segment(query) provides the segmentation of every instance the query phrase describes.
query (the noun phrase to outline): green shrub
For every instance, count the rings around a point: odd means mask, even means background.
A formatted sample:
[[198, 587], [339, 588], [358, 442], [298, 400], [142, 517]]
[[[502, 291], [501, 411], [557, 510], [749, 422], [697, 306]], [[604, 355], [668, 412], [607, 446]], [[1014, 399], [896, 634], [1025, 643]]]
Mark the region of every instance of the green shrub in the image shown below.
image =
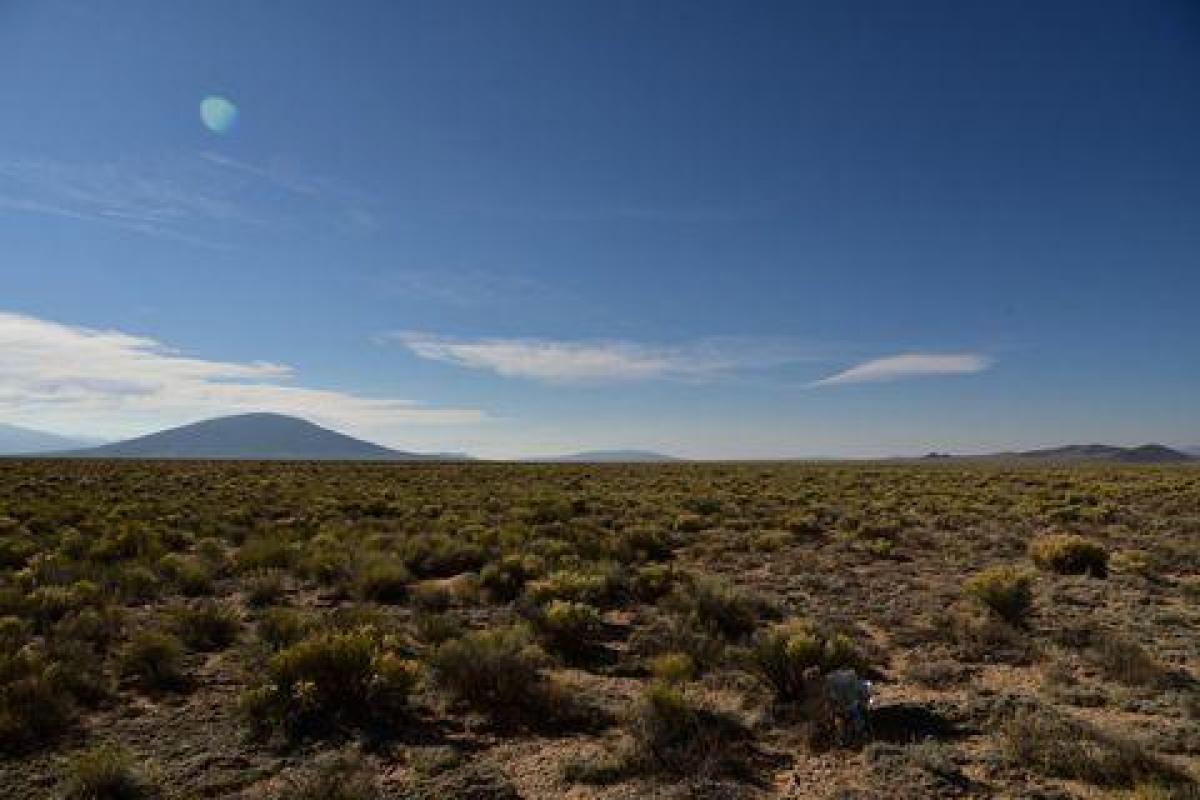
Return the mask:
[[325, 731], [340, 723], [357, 725], [372, 721], [387, 722], [403, 711], [420, 675], [418, 664], [399, 655], [391, 645], [369, 628], [350, 632], [314, 634], [274, 654], [266, 663], [266, 684], [246, 694], [244, 709], [254, 727], [277, 729], [289, 736]]
[[1027, 572], [1015, 567], [999, 566], [984, 570], [969, 578], [963, 583], [963, 591], [966, 596], [982, 604], [1003, 619], [1013, 625], [1022, 625], [1032, 608], [1032, 576]]
[[258, 623], [258, 635], [271, 649], [278, 650], [291, 645], [303, 639], [312, 629], [313, 623], [306, 615], [296, 610], [284, 607], [269, 608], [264, 612]]
[[96, 539], [91, 549], [90, 556], [95, 561], [106, 563], [127, 560], [157, 558], [163, 551], [161, 539], [158, 533], [144, 527], [128, 525], [119, 529], [107, 531]]
[[542, 680], [540, 670], [545, 655], [532, 641], [528, 630], [524, 625], [471, 632], [460, 638], [447, 641], [437, 647], [429, 657], [429, 665], [434, 683], [454, 699], [476, 710], [492, 713], [518, 713], [536, 710], [540, 704]]
[[134, 635], [120, 655], [120, 670], [122, 675], [133, 680], [146, 690], [179, 690], [187, 684], [183, 668], [183, 646], [176, 636], [166, 633], [154, 631], [143, 631]]
[[17, 616], [7, 615], [0, 618], [0, 655], [12, 654], [17, 652], [29, 640], [32, 630], [28, 621]]
[[43, 630], [72, 611], [82, 606], [80, 600], [70, 588], [65, 586], [43, 586], [35, 589], [29, 593], [27, 600], [27, 613], [29, 618], [38, 630]]
[[356, 580], [360, 595], [365, 599], [380, 603], [391, 604], [401, 603], [407, 598], [411, 576], [408, 570], [400, 560], [382, 555], [377, 555], [370, 558], [360, 567]]
[[587, 604], [553, 599], [545, 608], [539, 610], [533, 616], [535, 626], [549, 648], [554, 651], [570, 657], [578, 656], [585, 651], [602, 627], [601, 614], [593, 607]]
[[171, 553], [162, 557], [159, 562], [159, 570], [164, 577], [178, 588], [181, 593], [190, 597], [197, 597], [212, 594], [214, 586], [214, 578], [211, 568], [203, 561], [193, 556], [186, 556], [176, 553]]
[[686, 586], [678, 586], [670, 598], [672, 607], [690, 616], [703, 627], [712, 630], [729, 639], [738, 639], [754, 632], [759, 620], [767, 611], [758, 599], [720, 578], [705, 576], [694, 577]]
[[644, 564], [634, 571], [629, 583], [630, 590], [637, 599], [646, 602], [655, 602], [670, 593], [675, 584], [676, 576], [675, 570], [668, 564]]
[[463, 635], [464, 629], [462, 621], [452, 613], [438, 613], [418, 612], [413, 619], [415, 633], [418, 639], [423, 643], [436, 646]]
[[730, 717], [699, 707], [682, 689], [657, 683], [647, 688], [626, 718], [626, 727], [633, 741], [633, 750], [627, 757], [628, 767], [702, 777], [724, 773], [738, 773], [746, 771], [739, 747], [747, 737], [746, 731]]
[[1028, 553], [1035, 564], [1040, 568], [1062, 574], [1089, 574], [1095, 577], [1105, 577], [1108, 570], [1108, 553], [1101, 544], [1074, 534], [1050, 534], [1036, 537], [1029, 542]]
[[241, 628], [241, 621], [235, 609], [229, 606], [210, 600], [187, 606], [181, 606], [172, 610], [171, 615], [175, 632], [191, 650], [206, 652], [224, 649], [235, 641]]
[[410, 605], [416, 610], [430, 613], [443, 612], [457, 604], [470, 605], [478, 595], [478, 582], [473, 574], [467, 573], [447, 579], [436, 579], [419, 582], [411, 588]]
[[284, 573], [278, 569], [267, 569], [252, 574], [245, 579], [244, 586], [246, 603], [252, 607], [260, 608], [276, 604], [283, 598], [285, 591]]
[[115, 579], [117, 592], [122, 599], [128, 602], [148, 602], [157, 598], [161, 592], [161, 582], [157, 574], [147, 566], [140, 564], [127, 564], [120, 567]]
[[507, 602], [516, 598], [522, 591], [527, 581], [542, 574], [545, 568], [542, 560], [534, 556], [509, 554], [503, 557], [498, 561], [487, 564], [480, 573], [480, 585], [495, 602]]
[[672, 540], [668, 533], [656, 527], [644, 525], [636, 525], [625, 529], [616, 536], [612, 550], [615, 557], [626, 563], [641, 561], [658, 561], [668, 559], [672, 553]]
[[300, 573], [326, 586], [333, 586], [347, 582], [352, 574], [352, 550], [346, 543], [330, 533], [321, 533], [309, 540], [305, 545], [302, 557], [298, 566]]
[[632, 731], [640, 752], [661, 765], [686, 764], [691, 760], [679, 757], [694, 748], [700, 732], [699, 717], [684, 693], [680, 690], [663, 684], [653, 684], [644, 691], [630, 719]]
[[285, 570], [291, 566], [295, 557], [295, 553], [290, 543], [282, 537], [277, 536], [256, 536], [245, 541], [238, 550], [235, 556], [235, 564], [238, 571], [243, 573], [270, 570]]
[[710, 628], [702, 625], [694, 617], [671, 614], [662, 618], [646, 628], [635, 631], [629, 642], [631, 650], [644, 656], [651, 656], [666, 653], [681, 653], [690, 658], [697, 673], [702, 673], [724, 663], [729, 646], [724, 637]]
[[567, 523], [573, 518], [576, 509], [571, 499], [566, 497], [541, 497], [533, 500], [523, 515], [528, 522], [537, 525], [544, 525], [554, 523]]
[[649, 664], [649, 670], [653, 677], [660, 681], [669, 685], [681, 684], [692, 680], [696, 674], [696, 664], [688, 654], [680, 652], [670, 652], [653, 657]]
[[794, 534], [805, 535], [815, 535], [823, 532], [824, 528], [820, 516], [816, 513], [811, 511], [796, 514], [788, 518], [786, 524], [787, 529]]
[[37, 546], [27, 537], [7, 535], [0, 536], [0, 569], [18, 569], [24, 566], [29, 557], [37, 552]]
[[102, 745], [73, 755], [68, 764], [68, 775], [64, 793], [67, 800], [144, 800], [160, 796], [159, 790], [136, 768], [128, 751], [112, 745]]
[[556, 599], [598, 605], [603, 605], [614, 597], [616, 585], [612, 571], [595, 569], [587, 571], [565, 569], [553, 572], [543, 578], [529, 582], [526, 587], [526, 593], [535, 603], [544, 604]]
[[486, 560], [484, 551], [478, 544], [453, 537], [439, 534], [415, 537], [405, 540], [401, 549], [401, 556], [409, 570], [416, 575], [423, 578], [435, 578], [450, 577], [464, 572], [477, 571], [483, 566]]
[[840, 669], [862, 670], [864, 662], [849, 639], [841, 634], [826, 635], [807, 620], [792, 620], [771, 627], [758, 636], [753, 649], [753, 660], [758, 670], [774, 689], [778, 700], [787, 704], [806, 698], [812, 679]]

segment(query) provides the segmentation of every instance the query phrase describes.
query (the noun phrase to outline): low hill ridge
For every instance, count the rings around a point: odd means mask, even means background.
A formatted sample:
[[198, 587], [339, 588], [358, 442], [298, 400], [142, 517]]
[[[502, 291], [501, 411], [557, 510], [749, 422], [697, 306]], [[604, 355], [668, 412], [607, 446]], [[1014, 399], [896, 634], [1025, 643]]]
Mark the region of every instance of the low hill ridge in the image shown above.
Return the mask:
[[88, 447], [98, 444], [103, 440], [89, 440], [79, 437], [71, 437], [0, 422], [0, 455], [6, 456], [34, 454]]
[[300, 418], [274, 413], [259, 412], [214, 418], [115, 443], [59, 454], [70, 457], [223, 460], [370, 460], [374, 461], [435, 459], [439, 457], [399, 451], [333, 431]]
[[546, 463], [662, 463], [679, 461], [676, 457], [652, 451], [632, 449], [623, 450], [596, 450], [553, 456], [538, 457], [526, 459], [528, 461]]
[[1072, 445], [1027, 451], [1014, 454], [1017, 458], [1028, 459], [1061, 461], [1082, 460], [1111, 461], [1125, 463], [1173, 463], [1193, 460], [1188, 454], [1160, 444], [1148, 444], [1130, 447], [1096, 444]]

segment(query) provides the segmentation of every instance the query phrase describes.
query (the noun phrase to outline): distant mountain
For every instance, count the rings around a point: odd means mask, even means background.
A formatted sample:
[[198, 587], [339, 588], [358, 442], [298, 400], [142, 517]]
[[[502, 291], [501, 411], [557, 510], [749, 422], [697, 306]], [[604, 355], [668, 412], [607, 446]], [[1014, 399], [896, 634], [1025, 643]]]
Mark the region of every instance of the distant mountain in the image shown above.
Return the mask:
[[207, 420], [116, 443], [60, 454], [68, 457], [125, 459], [304, 460], [390, 461], [436, 459], [441, 457], [398, 451], [332, 431], [299, 418], [270, 413], [250, 413]]
[[1132, 447], [1125, 447], [1097, 444], [1075, 445], [1013, 453], [998, 454], [999, 456], [1027, 460], [1064, 462], [1069, 461], [1105, 461], [1122, 463], [1141, 464], [1175, 463], [1193, 460], [1187, 453], [1158, 444], [1149, 444]]
[[944, 456], [940, 453], [931, 453], [923, 458], [953, 458], [957, 461], [978, 461], [983, 458], [987, 461], [1012, 461], [1057, 463], [1106, 462], [1120, 464], [1172, 464], [1196, 460], [1187, 453], [1161, 445], [1141, 445], [1134, 447], [1119, 447], [1115, 445], [1068, 445], [1060, 447], [1045, 447], [1039, 450], [1028, 450], [1017, 452], [1001, 452], [980, 456]]
[[639, 450], [598, 450], [562, 455], [533, 458], [525, 460], [544, 463], [658, 463], [679, 461], [676, 457], [651, 451]]
[[1162, 464], [1200, 461], [1200, 456], [1194, 456], [1184, 451], [1157, 444], [1150, 444], [1128, 447], [1100, 444], [1072, 445], [1023, 451], [1010, 451], [971, 455], [953, 455], [940, 452], [932, 452], [915, 459], [908, 458], [903, 460], [938, 461], [1007, 461], [1063, 463], [1101, 462], [1135, 464]]
[[103, 441], [95, 439], [74, 438], [8, 424], [0, 423], [0, 455], [23, 455], [68, 450], [94, 446]]
[[1180, 448], [1176, 448], [1183, 452], [1188, 454], [1194, 457], [1200, 457], [1200, 445], [1196, 445], [1194, 446], [1187, 446]]

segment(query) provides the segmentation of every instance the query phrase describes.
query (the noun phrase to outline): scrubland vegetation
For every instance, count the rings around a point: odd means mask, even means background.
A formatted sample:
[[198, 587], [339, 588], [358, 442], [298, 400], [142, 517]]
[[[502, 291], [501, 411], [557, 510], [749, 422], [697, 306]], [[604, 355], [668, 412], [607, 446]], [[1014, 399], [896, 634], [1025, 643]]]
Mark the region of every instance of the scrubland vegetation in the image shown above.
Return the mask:
[[[1200, 469], [1184, 467], [1007, 467], [996, 465], [424, 465], [124, 463], [0, 461], [0, 796], [31, 798], [365, 798], [1197, 797], [1200, 761]], [[831, 708], [825, 687], [848, 674], [872, 681], [873, 705], [862, 729]]]

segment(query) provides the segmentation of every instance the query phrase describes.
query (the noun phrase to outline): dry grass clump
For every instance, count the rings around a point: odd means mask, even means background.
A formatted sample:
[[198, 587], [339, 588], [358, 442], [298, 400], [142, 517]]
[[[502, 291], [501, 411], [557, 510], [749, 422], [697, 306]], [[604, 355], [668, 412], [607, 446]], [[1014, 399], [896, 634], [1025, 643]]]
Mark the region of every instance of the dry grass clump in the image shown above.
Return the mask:
[[136, 633], [122, 652], [120, 658], [120, 670], [122, 675], [132, 680], [144, 689], [152, 691], [177, 691], [186, 687], [187, 680], [183, 667], [184, 648], [179, 638], [169, 633], [151, 630]]
[[211, 567], [199, 558], [178, 553], [167, 553], [159, 562], [159, 571], [179, 592], [189, 597], [197, 597], [211, 595], [214, 589], [214, 577]]
[[453, 613], [433, 612], [418, 612], [413, 615], [414, 634], [419, 641], [427, 645], [437, 646], [445, 642], [462, 636], [466, 630], [461, 619]]
[[257, 630], [259, 638], [272, 650], [278, 650], [296, 643], [306, 636], [314, 628], [314, 621], [306, 613], [287, 607], [274, 607], [266, 610], [258, 621]]
[[1129, 686], [1160, 686], [1166, 683], [1168, 677], [1166, 669], [1138, 643], [1122, 635], [1109, 635], [1100, 637], [1089, 652], [1091, 659], [1101, 670], [1106, 677]]
[[743, 777], [749, 776], [750, 733], [738, 720], [728, 714], [705, 707], [694, 694], [676, 686], [655, 682], [645, 689], [625, 716], [623, 726], [628, 737], [626, 746], [600, 759], [578, 760], [567, 764], [566, 780], [596, 784], [612, 783], [640, 774], [663, 774], [697, 781], [724, 775]]
[[1028, 552], [1032, 560], [1039, 568], [1061, 574], [1087, 574], [1099, 578], [1106, 577], [1108, 569], [1108, 552], [1100, 543], [1075, 534], [1050, 534], [1036, 537], [1029, 542]]
[[101, 745], [77, 754], [70, 759], [67, 766], [67, 779], [62, 793], [66, 800], [146, 800], [163, 796], [160, 788], [136, 766], [130, 753], [123, 748], [112, 745]]
[[230, 646], [236, 639], [241, 628], [241, 620], [236, 610], [228, 605], [207, 599], [193, 605], [177, 607], [170, 612], [174, 629], [176, 633], [189, 649], [196, 651], [205, 652], [220, 650]]
[[285, 572], [279, 569], [270, 568], [258, 571], [246, 577], [244, 585], [244, 593], [246, 604], [254, 608], [266, 608], [277, 604], [283, 601], [286, 587]]
[[383, 796], [379, 783], [372, 771], [358, 757], [339, 754], [333, 758], [319, 761], [313, 766], [287, 777], [280, 788], [273, 795], [273, 800], [380, 800]]
[[1009, 761], [1049, 777], [1077, 780], [1104, 787], [1129, 788], [1142, 784], [1191, 784], [1190, 778], [1131, 740], [1108, 735], [1084, 723], [1072, 719], [1046, 707], [1019, 709], [1001, 728], [1003, 752]]
[[237, 550], [234, 560], [237, 570], [242, 573], [252, 573], [273, 570], [285, 570], [291, 567], [295, 559], [295, 549], [288, 540], [281, 536], [260, 535], [247, 539]]
[[1149, 580], [1155, 580], [1159, 575], [1162, 559], [1155, 554], [1143, 549], [1130, 549], [1119, 550], [1113, 554], [1109, 560], [1109, 568], [1118, 572], [1136, 576]]
[[28, 647], [0, 653], [0, 751], [12, 751], [48, 740], [66, 729], [74, 719], [75, 699], [63, 685], [61, 672], [54, 663], [35, 650]]
[[1032, 589], [1033, 578], [1027, 571], [1011, 566], [998, 566], [983, 570], [967, 579], [963, 584], [963, 592], [969, 598], [978, 602], [1012, 625], [1023, 625], [1033, 605]]

